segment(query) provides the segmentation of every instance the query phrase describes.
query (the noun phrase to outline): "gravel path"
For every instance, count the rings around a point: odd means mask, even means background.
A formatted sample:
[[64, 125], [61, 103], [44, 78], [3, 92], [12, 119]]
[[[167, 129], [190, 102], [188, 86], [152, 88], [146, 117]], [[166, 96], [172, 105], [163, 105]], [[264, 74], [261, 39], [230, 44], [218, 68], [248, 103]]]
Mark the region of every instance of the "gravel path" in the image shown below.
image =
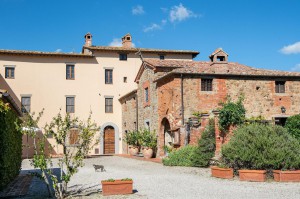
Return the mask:
[[[224, 199], [228, 198], [232, 199], [249, 198], [257, 199], [270, 198], [279, 198], [300, 199], [300, 183], [289, 183], [267, 182], [263, 183], [249, 182], [242, 182], [237, 179], [229, 180], [219, 179], [210, 177], [210, 170], [201, 168], [171, 167], [166, 167], [161, 164], [113, 156], [106, 156], [104, 157], [85, 159], [85, 166], [74, 176], [69, 184], [69, 191], [75, 192], [71, 198], [156, 198], [154, 199], [162, 198], [166, 199], [170, 198], [186, 198], [190, 199], [195, 198], [220, 198]], [[124, 196], [117, 196], [103, 197], [100, 192], [101, 188], [101, 181], [110, 178], [132, 178], [134, 182], [134, 186], [135, 194]], [[92, 164], [104, 165], [106, 172], [95, 172]], [[23, 160], [23, 169], [31, 169], [30, 165], [28, 164], [28, 160]], [[31, 187], [29, 192], [32, 193]]]

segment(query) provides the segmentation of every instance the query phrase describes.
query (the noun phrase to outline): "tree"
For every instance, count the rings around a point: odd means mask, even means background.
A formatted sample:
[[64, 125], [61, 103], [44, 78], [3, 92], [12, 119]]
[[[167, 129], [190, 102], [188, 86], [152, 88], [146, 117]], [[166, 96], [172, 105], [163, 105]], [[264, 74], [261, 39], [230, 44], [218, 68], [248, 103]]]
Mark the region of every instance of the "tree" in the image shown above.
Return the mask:
[[[91, 121], [91, 112], [87, 122], [79, 121], [78, 117], [72, 117], [67, 113], [64, 117], [59, 112], [48, 125], [47, 123], [44, 129], [45, 132], [39, 142], [39, 147], [37, 147], [34, 140], [34, 149], [35, 153], [31, 163], [35, 168], [39, 168], [41, 170], [41, 174], [36, 172], [34, 175], [44, 180], [47, 185], [50, 197], [52, 195], [50, 187], [51, 185], [55, 192], [55, 196], [58, 198], [64, 198], [67, 194], [67, 186], [74, 174], [78, 172], [79, 167], [83, 167], [83, 160], [93, 145], [93, 141], [96, 133], [99, 129], [96, 124]], [[63, 147], [63, 157], [60, 159], [58, 164], [60, 168], [61, 173], [60, 177], [53, 174], [52, 170], [53, 164], [50, 156], [46, 152], [46, 147], [45, 143], [47, 135], [53, 135], [57, 145]], [[24, 132], [29, 135], [35, 140], [38, 136], [35, 132], [39, 120], [42, 115], [42, 111], [35, 120], [32, 114], [29, 118], [27, 122], [23, 122]], [[51, 182], [48, 178], [48, 175], [51, 179]], [[96, 138], [96, 142], [100, 141]]]

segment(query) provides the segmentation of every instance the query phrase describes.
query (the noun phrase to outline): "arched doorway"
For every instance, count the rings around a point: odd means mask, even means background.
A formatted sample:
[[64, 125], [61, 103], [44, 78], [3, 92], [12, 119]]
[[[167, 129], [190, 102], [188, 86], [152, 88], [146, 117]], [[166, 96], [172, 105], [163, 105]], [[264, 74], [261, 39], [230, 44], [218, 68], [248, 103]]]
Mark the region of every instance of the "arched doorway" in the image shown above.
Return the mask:
[[110, 126], [106, 126], [104, 129], [103, 134], [104, 148], [103, 153], [106, 154], [114, 154], [115, 152], [115, 131], [114, 127]]
[[[100, 134], [101, 135], [100, 142], [100, 154], [119, 154], [119, 129], [117, 125], [111, 122], [106, 122], [108, 123], [104, 123], [101, 127]], [[113, 148], [112, 146], [113, 144]]]
[[167, 118], [164, 118], [161, 123], [161, 132], [160, 136], [163, 136], [163, 143], [161, 143], [159, 149], [160, 147], [160, 153], [159, 151], [160, 156], [162, 156], [166, 155], [167, 151], [165, 149], [167, 148], [165, 147], [170, 148], [172, 147], [172, 143], [173, 139], [171, 131], [170, 124]]

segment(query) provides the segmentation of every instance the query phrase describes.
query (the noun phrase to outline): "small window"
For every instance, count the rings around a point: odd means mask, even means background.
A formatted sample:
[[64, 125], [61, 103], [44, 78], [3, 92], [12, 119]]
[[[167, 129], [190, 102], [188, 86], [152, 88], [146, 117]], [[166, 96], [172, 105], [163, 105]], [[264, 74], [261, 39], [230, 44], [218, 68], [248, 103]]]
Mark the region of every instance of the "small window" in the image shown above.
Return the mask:
[[22, 113], [30, 113], [31, 105], [31, 97], [21, 97]]
[[113, 82], [113, 70], [111, 69], [105, 69], [105, 84], [112, 84]]
[[212, 91], [212, 83], [213, 79], [201, 79], [201, 91]]
[[126, 83], [127, 83], [127, 77], [123, 77], [123, 82]]
[[15, 77], [15, 68], [13, 67], [5, 67], [5, 78], [12, 79], [16, 78]]
[[285, 81], [275, 81], [275, 92], [278, 93], [285, 93]]
[[66, 97], [66, 112], [69, 113], [74, 113], [75, 111], [75, 97]]
[[217, 56], [217, 61], [221, 61], [219, 62], [224, 61], [225, 61], [225, 56]]
[[165, 58], [165, 56], [163, 55], [161, 55], [159, 56], [160, 60], [164, 60]]
[[149, 91], [148, 87], [146, 88], [145, 89], [145, 102], [149, 102]]
[[127, 37], [127, 40], [130, 40], [130, 37]]
[[73, 80], [75, 79], [75, 72], [74, 74], [75, 66], [73, 65], [66, 65], [66, 79]]
[[105, 98], [105, 113], [113, 113], [113, 98]]
[[127, 60], [127, 54], [119, 54], [119, 60]]

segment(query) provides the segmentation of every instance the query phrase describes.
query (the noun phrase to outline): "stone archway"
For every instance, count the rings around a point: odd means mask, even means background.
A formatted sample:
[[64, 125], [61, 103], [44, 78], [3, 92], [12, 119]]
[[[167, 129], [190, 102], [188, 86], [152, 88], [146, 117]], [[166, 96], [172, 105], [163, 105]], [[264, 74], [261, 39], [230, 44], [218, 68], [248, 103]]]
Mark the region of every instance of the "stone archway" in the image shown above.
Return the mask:
[[113, 123], [109, 122], [102, 125], [101, 127], [100, 150], [100, 154], [119, 154], [119, 128]]
[[168, 146], [170, 147], [173, 140], [172, 134], [171, 131], [171, 127], [168, 119], [167, 118], [163, 118], [161, 124], [160, 133], [159, 138], [160, 136], [160, 143], [159, 152], [160, 156], [164, 156], [165, 155], [164, 146]]

